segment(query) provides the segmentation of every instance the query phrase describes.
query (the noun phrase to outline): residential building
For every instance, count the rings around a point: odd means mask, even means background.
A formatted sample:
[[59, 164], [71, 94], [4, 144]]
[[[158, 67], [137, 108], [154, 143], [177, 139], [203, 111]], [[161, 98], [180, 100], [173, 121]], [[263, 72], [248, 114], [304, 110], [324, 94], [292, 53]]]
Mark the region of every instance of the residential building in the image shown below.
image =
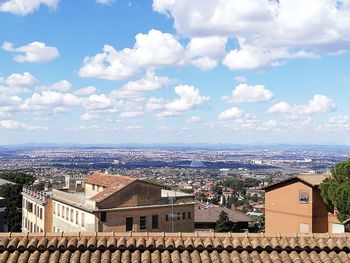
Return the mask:
[[217, 205], [201, 203], [197, 203], [195, 206], [195, 231], [214, 231], [215, 229], [216, 222], [219, 218], [220, 213], [223, 211], [227, 213], [229, 217], [230, 221], [236, 223], [238, 228], [243, 232], [248, 230], [248, 224], [252, 221], [251, 217], [241, 212], [236, 210], [218, 206]]
[[22, 232], [31, 232], [38, 233], [47, 232], [51, 232], [52, 228], [52, 210], [51, 191], [46, 190], [44, 191], [38, 191], [30, 187], [24, 187], [22, 191]]
[[165, 262], [170, 263], [174, 262], [178, 263], [205, 262], [290, 262], [315, 262], [319, 263], [326, 262], [350, 262], [349, 243], [349, 235], [345, 234], [333, 236], [327, 234], [313, 235], [298, 235], [290, 236], [238, 233], [124, 233], [111, 232], [105, 233], [81, 233], [46, 233], [42, 235], [34, 234], [20, 234], [6, 233], [0, 235], [0, 254], [2, 262], [80, 262], [84, 263], [95, 262], [128, 262], [156, 263]]
[[327, 207], [322, 198], [318, 187], [323, 180], [330, 175], [314, 174], [312, 175], [298, 175], [268, 186], [264, 188], [265, 192], [265, 233], [279, 233], [283, 234], [296, 233], [339, 233], [344, 232], [344, 227], [337, 219], [333, 211]]
[[169, 232], [176, 231], [190, 232], [194, 231], [194, 196], [189, 194], [164, 190], [159, 185], [130, 177], [115, 175], [111, 175], [100, 173], [96, 173], [84, 179], [84, 191], [80, 192], [70, 192], [66, 189], [56, 190], [52, 190], [53, 210], [53, 232], [64, 232], [95, 231], [99, 232], [116, 231], [120, 232], [127, 231]]

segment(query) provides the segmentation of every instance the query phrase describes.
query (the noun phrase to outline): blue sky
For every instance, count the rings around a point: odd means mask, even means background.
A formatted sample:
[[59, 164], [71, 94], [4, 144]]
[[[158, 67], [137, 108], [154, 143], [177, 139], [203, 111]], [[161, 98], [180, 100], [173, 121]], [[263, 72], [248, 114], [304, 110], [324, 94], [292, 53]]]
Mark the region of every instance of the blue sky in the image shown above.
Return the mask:
[[103, 0], [0, 0], [0, 144], [41, 143], [236, 143], [350, 144], [350, 71], [349, 67], [350, 27], [350, 5], [348, 1], [316, 0], [305, 1], [289, 0], [272, 1], [262, 0], [192, 0], [115, 1]]

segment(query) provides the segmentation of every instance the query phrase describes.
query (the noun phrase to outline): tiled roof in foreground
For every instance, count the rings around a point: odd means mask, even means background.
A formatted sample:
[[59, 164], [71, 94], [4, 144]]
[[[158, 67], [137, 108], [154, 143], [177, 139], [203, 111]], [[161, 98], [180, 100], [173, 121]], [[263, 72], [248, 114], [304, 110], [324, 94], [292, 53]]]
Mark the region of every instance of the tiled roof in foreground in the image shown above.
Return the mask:
[[212, 262], [337, 262], [350, 262], [350, 234], [336, 235], [320, 234], [306, 235], [270, 236], [262, 234], [202, 233], [112, 233], [66, 233], [62, 234], [50, 233], [35, 234], [5, 233], [0, 233], [0, 262], [116, 262]]

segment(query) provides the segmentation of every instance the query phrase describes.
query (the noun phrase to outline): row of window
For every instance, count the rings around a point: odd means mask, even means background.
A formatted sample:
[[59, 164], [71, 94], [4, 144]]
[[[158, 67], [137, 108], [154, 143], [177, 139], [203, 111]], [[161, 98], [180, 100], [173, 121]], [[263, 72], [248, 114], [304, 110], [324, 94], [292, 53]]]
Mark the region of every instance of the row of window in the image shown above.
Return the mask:
[[26, 218], [23, 219], [23, 224], [24, 228], [28, 230], [28, 232], [41, 233], [43, 232], [43, 229], [38, 226], [37, 225]]
[[191, 219], [192, 217], [192, 216], [191, 212], [187, 212], [187, 217], [186, 219], [186, 214], [184, 211], [181, 215], [181, 213], [173, 214], [174, 215], [168, 214], [166, 214], [166, 221], [171, 221], [173, 217], [174, 220], [182, 220]]
[[[140, 216], [139, 221], [139, 223], [140, 231], [144, 231], [147, 230], [147, 217], [145, 216]], [[126, 231], [133, 231], [133, 217], [126, 217], [126, 223], [125, 221]], [[159, 216], [157, 215], [152, 215], [152, 229], [158, 229], [159, 227]]]
[[66, 220], [79, 226], [85, 227], [85, 213], [74, 209], [69, 207], [62, 204], [62, 205], [58, 203], [54, 202], [54, 206], [53, 213], [59, 217]]
[[34, 204], [36, 203], [31, 202], [28, 200], [24, 198], [23, 199], [23, 205], [26, 210], [31, 213], [32, 213], [38, 217], [42, 220], [43, 218], [43, 208], [39, 207], [39, 205]]

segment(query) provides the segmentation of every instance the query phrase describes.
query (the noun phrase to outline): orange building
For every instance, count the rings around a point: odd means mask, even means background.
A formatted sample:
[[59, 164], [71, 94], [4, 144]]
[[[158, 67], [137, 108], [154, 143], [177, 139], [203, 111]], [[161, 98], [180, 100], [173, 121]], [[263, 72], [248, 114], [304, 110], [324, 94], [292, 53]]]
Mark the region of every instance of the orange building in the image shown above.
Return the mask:
[[323, 201], [318, 188], [319, 184], [330, 175], [312, 174], [314, 175], [298, 175], [277, 183], [268, 186], [264, 188], [265, 192], [265, 232], [269, 234], [274, 234], [279, 233], [283, 234], [298, 233], [339, 233], [344, 232], [344, 227], [337, 219], [333, 211], [330, 211]]

